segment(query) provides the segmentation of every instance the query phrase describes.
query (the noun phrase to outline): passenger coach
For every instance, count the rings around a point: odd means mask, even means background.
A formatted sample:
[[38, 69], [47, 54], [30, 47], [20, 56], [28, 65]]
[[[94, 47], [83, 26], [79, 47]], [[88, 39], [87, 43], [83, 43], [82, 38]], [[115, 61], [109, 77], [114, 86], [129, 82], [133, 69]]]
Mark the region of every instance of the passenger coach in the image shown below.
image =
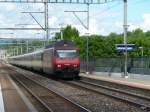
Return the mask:
[[73, 78], [78, 76], [80, 69], [80, 65], [79, 50], [72, 41], [68, 41], [62, 40], [46, 47], [45, 49], [31, 53], [26, 54], [17, 56], [10, 57], [8, 60], [9, 63], [14, 65], [17, 66], [26, 68], [32, 70], [40, 71], [45, 73], [49, 75], [52, 75], [57, 77], [66, 78]]

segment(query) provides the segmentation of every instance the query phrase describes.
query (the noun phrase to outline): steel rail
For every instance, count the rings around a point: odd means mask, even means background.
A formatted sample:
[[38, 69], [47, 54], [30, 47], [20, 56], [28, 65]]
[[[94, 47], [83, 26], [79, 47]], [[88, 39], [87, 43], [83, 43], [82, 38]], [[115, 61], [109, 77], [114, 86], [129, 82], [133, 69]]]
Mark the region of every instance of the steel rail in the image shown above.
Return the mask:
[[39, 101], [49, 112], [53, 112], [55, 111], [51, 111], [53, 110], [45, 104], [37, 95], [33, 92], [22, 82], [15, 77], [11, 75], [11, 78], [12, 76], [15, 80], [16, 81], [24, 87], [34, 98], [35, 96], [35, 99]]
[[[91, 112], [91, 111], [80, 105], [74, 102], [63, 95], [59, 93], [56, 91], [50, 89], [44, 86], [40, 83], [34, 80], [29, 78], [29, 77], [25, 76], [25, 74], [23, 73], [21, 73], [15, 70], [13, 71], [17, 72], [22, 75], [22, 76], [35, 83], [38, 85], [39, 85], [44, 88], [48, 90], [62, 98], [68, 102], [70, 102], [70, 103], [78, 108], [79, 108], [83, 111], [81, 112]], [[44, 105], [46, 105], [45, 103]], [[48, 109], [50, 110], [52, 109]], [[42, 100], [42, 102], [43, 102], [43, 101]], [[52, 112], [53, 112], [54, 111], [52, 111]], [[50, 111], [50, 112], [51, 112], [51, 111]]]
[[[144, 104], [145, 103], [136, 102], [132, 100], [128, 99], [124, 97], [120, 97], [109, 93], [112, 91], [114, 91], [118, 94], [120, 92], [120, 94], [124, 94], [133, 96], [134, 97], [141, 98], [141, 99], [149, 101], [149, 98], [147, 97], [137, 95], [137, 96], [133, 94], [123, 92], [123, 91], [117, 91], [117, 89], [113, 89], [106, 87], [99, 86], [95, 84], [87, 83], [79, 81], [70, 81], [68, 82], [62, 81], [60, 82], [64, 83], [74, 86], [85, 89], [89, 91], [92, 91], [96, 93], [105, 95], [106, 96], [111, 97], [115, 99], [119, 99], [118, 100], [126, 102], [132, 104], [136, 105], [138, 108], [139, 106], [143, 108], [143, 109], [150, 110], [150, 105]], [[103, 90], [103, 92], [99, 90], [99, 91], [94, 89], [92, 89], [97, 86], [99, 89], [101, 88], [106, 90], [108, 92], [104, 92]], [[87, 86], [92, 86], [94, 87], [92, 88], [90, 87]], [[85, 85], [84, 86], [82, 85], [81, 84], [81, 83]]]
[[[126, 94], [131, 96], [140, 98], [146, 100], [150, 101], [149, 100], [150, 98], [145, 96], [140, 95], [136, 94], [138, 95], [132, 93], [131, 95], [129, 92], [124, 93], [126, 92], [119, 90], [118, 92], [118, 89], [113, 89], [115, 88], [112, 89], [108, 87], [104, 86], [106, 87], [93, 83], [84, 81], [71, 81], [67, 82], [62, 80], [60, 82], [75, 86], [81, 88], [86, 89], [86, 90], [95, 92], [99, 94], [102, 94], [109, 97], [114, 97], [112, 98], [116, 99], [126, 102], [133, 104], [137, 106], [143, 107], [145, 109], [150, 110], [150, 106], [144, 104], [138, 103], [140, 102], [135, 102], [129, 99], [126, 99], [122, 97], [118, 97], [112, 94], [109, 94], [109, 92], [105, 93], [106, 92], [101, 92], [93, 89], [92, 87], [92, 89], [87, 87], [89, 85], [93, 86], [94, 87], [98, 86], [96, 87], [100, 88], [108, 90], [106, 91], [110, 90], [108, 91], [113, 91], [117, 93], [119, 93], [119, 92], [123, 94]], [[85, 86], [81, 86], [79, 82], [84, 83], [87, 85]], [[74, 84], [77, 83], [79, 84]], [[76, 83], [73, 83], [74, 82]]]
[[142, 99], [149, 100], [150, 102], [150, 97], [138, 94], [133, 93], [126, 91], [114, 88], [109, 88], [111, 87], [101, 85], [94, 83], [93, 83], [86, 81], [81, 80], [80, 82], [85, 83], [90, 85], [95, 86], [106, 89], [117, 92], [130, 95], [131, 96], [137, 97]]

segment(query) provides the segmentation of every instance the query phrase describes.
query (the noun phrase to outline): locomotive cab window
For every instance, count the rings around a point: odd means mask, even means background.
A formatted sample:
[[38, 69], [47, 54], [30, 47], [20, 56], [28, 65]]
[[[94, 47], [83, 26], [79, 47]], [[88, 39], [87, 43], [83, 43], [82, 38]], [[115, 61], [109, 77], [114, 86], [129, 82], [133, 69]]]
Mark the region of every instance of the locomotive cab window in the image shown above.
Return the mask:
[[76, 50], [56, 50], [55, 53], [56, 56], [62, 58], [73, 58], [78, 56], [78, 51]]

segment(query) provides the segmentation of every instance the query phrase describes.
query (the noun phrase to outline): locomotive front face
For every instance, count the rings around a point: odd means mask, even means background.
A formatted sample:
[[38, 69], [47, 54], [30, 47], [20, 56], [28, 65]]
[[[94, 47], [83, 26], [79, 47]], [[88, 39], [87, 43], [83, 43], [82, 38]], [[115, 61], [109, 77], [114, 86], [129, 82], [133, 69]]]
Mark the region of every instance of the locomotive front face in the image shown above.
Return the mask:
[[55, 66], [58, 72], [59, 70], [63, 71], [72, 72], [79, 71], [80, 65], [80, 61], [79, 57], [78, 50], [65, 50], [59, 49], [61, 50], [55, 50]]

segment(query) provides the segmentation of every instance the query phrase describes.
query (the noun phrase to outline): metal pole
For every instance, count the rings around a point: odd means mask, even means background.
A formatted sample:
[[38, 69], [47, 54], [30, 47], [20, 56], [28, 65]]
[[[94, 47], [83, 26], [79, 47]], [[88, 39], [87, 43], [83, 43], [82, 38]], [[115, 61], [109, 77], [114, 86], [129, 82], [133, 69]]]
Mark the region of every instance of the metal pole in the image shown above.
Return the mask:
[[87, 54], [86, 58], [87, 56], [86, 62], [87, 60], [86, 65], [86, 74], [89, 74], [89, 69], [88, 68], [89, 62], [89, 58], [88, 53], [89, 55], [88, 50], [89, 49], [88, 46], [89, 34], [87, 36], [87, 46], [86, 44], [87, 50]]
[[144, 67], [143, 60], [143, 47], [142, 46], [138, 48], [141, 50], [141, 66]]
[[14, 48], [14, 53], [16, 57], [16, 48]]
[[28, 53], [28, 41], [27, 39], [26, 46], [26, 53]]
[[46, 45], [45, 44], [45, 41], [43, 41], [43, 49]]
[[10, 57], [11, 55], [11, 50], [8, 49], [7, 52], [7, 57]]
[[12, 50], [13, 52], [13, 56], [15, 56], [14, 49]]
[[16, 49], [17, 54], [17, 56], [19, 52], [18, 51], [18, 45]]
[[33, 53], [36, 49], [36, 46], [33, 46]]
[[61, 26], [61, 40], [63, 40], [63, 28]]
[[14, 56], [13, 49], [11, 49], [11, 56]]
[[88, 68], [89, 64], [89, 50], [88, 46], [90, 45], [88, 45], [89, 41], [88, 43], [89, 39], [89, 4], [87, 4], [87, 28], [88, 32], [87, 39], [87, 47], [86, 45], [87, 49], [86, 64], [86, 74], [89, 74], [89, 66]]
[[127, 69], [128, 65], [128, 61], [127, 50], [127, 28], [128, 30], [127, 21], [127, 0], [124, 0], [124, 41], [125, 47], [125, 51], [124, 56], [125, 54], [125, 61], [124, 65], [125, 63], [124, 68], [124, 77], [127, 78], [128, 76]]
[[12, 49], [12, 53], [14, 57], [14, 49]]
[[20, 54], [22, 54], [22, 44], [21, 47]]
[[142, 64], [143, 70], [142, 68], [143, 71], [143, 75], [144, 73], [144, 62], [143, 51], [143, 46], [141, 50], [142, 50]]
[[45, 24], [46, 38], [46, 42], [45, 40], [47, 46], [48, 42], [49, 34], [49, 29], [48, 16], [48, 4], [47, 0], [46, 1], [45, 3], [44, 1], [45, 11]]
[[16, 55], [15, 48], [14, 49], [14, 57]]
[[15, 56], [13, 54], [13, 49], [11, 49], [11, 56]]
[[19, 50], [18, 41], [17, 41], [16, 45], [17, 43], [16, 50], [17, 56], [19, 54]]
[[89, 2], [87, 5], [87, 28], [89, 31]]
[[60, 26], [60, 38], [62, 41], [64, 37], [63, 36], [63, 29], [64, 23], [59, 24]]

